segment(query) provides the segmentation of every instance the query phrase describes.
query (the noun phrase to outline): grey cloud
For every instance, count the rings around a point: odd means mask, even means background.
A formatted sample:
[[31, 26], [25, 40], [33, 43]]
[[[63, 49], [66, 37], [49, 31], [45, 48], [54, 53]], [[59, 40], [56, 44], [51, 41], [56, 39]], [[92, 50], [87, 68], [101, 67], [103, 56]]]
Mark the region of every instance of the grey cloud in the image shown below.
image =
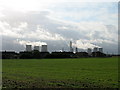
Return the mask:
[[36, 25], [40, 25], [47, 30], [52, 33], [57, 33], [65, 37], [65, 38], [69, 38], [73, 37], [71, 38], [76, 39], [82, 38], [83, 35], [76, 31], [72, 30], [73, 26], [72, 27], [70, 26], [66, 26], [69, 27], [69, 32], [64, 30], [60, 30], [56, 28], [63, 25], [62, 23], [60, 24], [55, 24], [58, 23], [54, 20], [49, 19], [49, 18], [46, 16], [50, 13], [46, 11], [47, 12], [35, 12], [23, 13], [13, 12], [16, 14], [12, 14], [12, 11], [10, 15], [8, 14], [5, 15], [9, 15], [4, 18], [2, 18], [2, 20], [8, 22], [11, 26], [12, 27], [18, 27], [16, 26], [20, 25], [21, 22], [24, 22], [28, 23], [28, 27], [27, 28], [29, 29], [22, 31], [24, 32], [19, 32], [23, 34], [23, 33], [27, 33], [30, 32], [28, 33], [33, 32], [35, 32], [37, 28]]
[[14, 38], [7, 36], [2, 36], [2, 50], [6, 50], [15, 51], [20, 51], [25, 50], [24, 47], [24, 46], [14, 42], [15, 39], [16, 41], [16, 38]]

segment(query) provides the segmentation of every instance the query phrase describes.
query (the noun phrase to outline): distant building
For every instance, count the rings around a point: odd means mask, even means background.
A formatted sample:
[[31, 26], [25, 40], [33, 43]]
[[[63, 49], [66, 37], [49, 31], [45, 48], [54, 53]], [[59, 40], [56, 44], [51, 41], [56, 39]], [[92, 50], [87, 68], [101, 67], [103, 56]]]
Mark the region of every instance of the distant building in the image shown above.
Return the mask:
[[40, 51], [39, 50], [39, 46], [34, 46], [34, 50]]
[[99, 52], [103, 53], [103, 48], [99, 48]]
[[48, 52], [47, 49], [47, 45], [42, 45], [41, 48], [41, 52]]
[[32, 45], [26, 45], [26, 51], [31, 52], [32, 50]]
[[93, 52], [97, 52], [98, 50], [98, 48], [96, 47], [94, 47]]
[[92, 54], [92, 50], [93, 49], [89, 48], [87, 50], [88, 55], [91, 55]]
[[70, 41], [70, 52], [73, 52], [72, 43], [72, 41]]
[[76, 46], [75, 50], [76, 48], [76, 54], [78, 52], [78, 48]]

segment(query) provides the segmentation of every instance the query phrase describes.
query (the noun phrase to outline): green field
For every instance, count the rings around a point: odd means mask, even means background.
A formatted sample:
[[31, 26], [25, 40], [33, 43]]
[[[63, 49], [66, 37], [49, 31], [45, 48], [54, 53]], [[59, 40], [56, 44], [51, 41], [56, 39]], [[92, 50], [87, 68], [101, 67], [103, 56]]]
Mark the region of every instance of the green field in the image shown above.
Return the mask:
[[16, 88], [56, 88], [60, 87], [71, 88], [117, 88], [118, 86], [118, 59], [117, 57], [113, 57], [111, 58], [87, 58], [61, 59], [3, 59], [2, 62], [3, 67], [2, 70], [3, 84], [3, 88], [11, 88], [9, 87]]

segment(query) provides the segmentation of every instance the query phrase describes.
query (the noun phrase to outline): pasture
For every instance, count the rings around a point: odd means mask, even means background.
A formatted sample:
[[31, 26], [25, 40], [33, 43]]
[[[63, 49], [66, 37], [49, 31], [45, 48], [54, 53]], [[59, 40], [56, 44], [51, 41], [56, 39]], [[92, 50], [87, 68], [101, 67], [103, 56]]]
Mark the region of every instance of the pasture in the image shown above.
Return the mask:
[[57, 59], [3, 59], [2, 62], [2, 72], [3, 84], [3, 88], [117, 88], [118, 86], [118, 58], [116, 57], [112, 57], [108, 58], [81, 58]]

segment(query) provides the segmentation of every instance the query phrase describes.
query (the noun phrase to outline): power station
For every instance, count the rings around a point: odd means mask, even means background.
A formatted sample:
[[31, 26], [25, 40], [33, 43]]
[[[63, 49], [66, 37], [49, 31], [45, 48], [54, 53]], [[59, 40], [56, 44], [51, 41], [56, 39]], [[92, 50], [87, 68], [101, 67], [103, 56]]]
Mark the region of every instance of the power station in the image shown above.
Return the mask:
[[[95, 47], [93, 48], [93, 52], [99, 52], [103, 53], [103, 48], [99, 47], [101, 48]], [[41, 48], [41, 52], [48, 52], [47, 45], [42, 45]], [[26, 45], [26, 50], [27, 52], [31, 52], [32, 50], [32, 45]], [[70, 41], [69, 48], [70, 46], [70, 51], [68, 52], [73, 52], [74, 50], [72, 46], [72, 41]], [[40, 46], [34, 46], [34, 47], [33, 51], [34, 50], [40, 51]], [[88, 55], [91, 55], [92, 51], [91, 47], [90, 49], [89, 47], [87, 50]], [[76, 46], [75, 51], [76, 52], [78, 52], [78, 48]], [[65, 52], [64, 49], [65, 48], [62, 48], [62, 52]]]
[[[48, 52], [47, 47], [47, 45], [42, 45], [41, 48], [41, 52]], [[27, 52], [31, 52], [32, 50], [32, 45], [26, 45], [26, 50]], [[40, 51], [40, 46], [34, 46], [34, 47], [33, 51], [34, 50]]]
[[[94, 47], [93, 49], [89, 48], [87, 50], [88, 55], [91, 56], [94, 51], [95, 54], [95, 56], [97, 52], [103, 53], [103, 48], [101, 47], [97, 48], [99, 47]], [[36, 50], [42, 52], [48, 52], [47, 45], [43, 45], [42, 44], [41, 49], [40, 51], [40, 46], [34, 46], [34, 49], [33, 50]], [[79, 53], [78, 50], [77, 46], [76, 48], [75, 46], [75, 52], [74, 51], [72, 44], [72, 41], [70, 41], [69, 46], [70, 49], [69, 52], [73, 53]], [[31, 52], [32, 51], [32, 45], [26, 45], [26, 50], [27, 52]], [[64, 46], [62, 49], [62, 52], [67, 52], [65, 51], [64, 50]], [[59, 51], [58, 50], [58, 52], [59, 52]]]
[[[33, 50], [32, 47], [32, 45], [26, 45], [26, 50], [24, 51], [18, 52], [20, 53], [10, 52], [2, 52], [2, 58], [6, 59], [10, 58], [11, 60], [11, 58], [15, 59], [13, 58], [27, 59], [25, 58], [29, 59], [33, 58], [37, 59], [44, 58], [74, 58], [89, 57], [106, 57], [110, 56], [104, 53], [103, 52], [103, 48], [101, 47], [94, 47], [93, 49], [89, 48], [88, 47], [87, 52], [85, 51], [78, 51], [78, 48], [76, 47], [74, 47], [75, 49], [74, 53], [73, 50], [72, 41], [70, 41], [69, 46], [70, 50], [66, 51], [65, 49], [64, 51], [64, 47], [62, 47], [62, 51], [58, 50], [60, 51], [50, 52], [48, 51], [48, 47], [47, 45], [43, 45], [42, 44], [41, 49], [40, 51], [40, 46], [34, 46]], [[39, 52], [36, 52], [37, 51]]]

